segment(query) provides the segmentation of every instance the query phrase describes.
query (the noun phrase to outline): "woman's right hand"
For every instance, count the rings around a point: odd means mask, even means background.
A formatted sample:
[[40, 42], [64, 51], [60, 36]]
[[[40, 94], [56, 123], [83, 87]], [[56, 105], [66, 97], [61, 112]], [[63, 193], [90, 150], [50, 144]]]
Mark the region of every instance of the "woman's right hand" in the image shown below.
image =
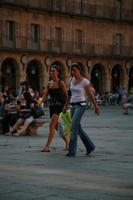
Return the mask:
[[65, 105], [63, 108], [62, 112], [65, 113], [66, 113], [66, 111], [70, 109], [70, 106], [69, 105]]

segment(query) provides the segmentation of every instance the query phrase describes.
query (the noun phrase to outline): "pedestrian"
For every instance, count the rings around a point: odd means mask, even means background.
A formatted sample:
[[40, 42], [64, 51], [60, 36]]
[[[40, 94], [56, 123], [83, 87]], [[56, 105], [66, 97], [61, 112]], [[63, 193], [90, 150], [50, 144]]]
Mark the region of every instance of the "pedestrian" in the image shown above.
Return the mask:
[[128, 93], [126, 88], [123, 88], [122, 95], [122, 106], [127, 103], [128, 97]]
[[51, 80], [48, 83], [45, 89], [45, 92], [42, 98], [42, 102], [45, 102], [49, 94], [49, 108], [51, 120], [49, 126], [49, 132], [47, 142], [46, 144], [41, 151], [42, 152], [49, 152], [51, 151], [50, 146], [58, 126], [58, 124], [59, 114], [61, 113], [66, 100], [67, 92], [66, 86], [64, 82], [65, 81], [62, 81], [60, 76], [61, 74], [60, 67], [59, 69], [58, 65], [52, 65], [50, 71]]
[[81, 126], [81, 120], [84, 113], [86, 109], [86, 102], [85, 97], [86, 99], [86, 93], [89, 95], [94, 105], [95, 109], [95, 113], [98, 115], [100, 114], [100, 110], [90, 86], [90, 81], [82, 76], [82, 66], [78, 63], [73, 63], [71, 68], [72, 76], [73, 77], [70, 84], [69, 99], [69, 101], [67, 100], [63, 110], [64, 110], [64, 113], [67, 108], [68, 110], [68, 101], [70, 104], [71, 116], [72, 120], [71, 125], [71, 133], [68, 151], [69, 152], [65, 155], [71, 157], [72, 157], [76, 156], [77, 142], [78, 135], [79, 135], [82, 141], [85, 146], [86, 150], [86, 154], [89, 155], [95, 148], [95, 146], [83, 129]]
[[123, 105], [123, 114], [128, 114], [128, 112], [129, 108], [133, 109], [133, 95], [130, 95], [126, 103], [124, 104]]

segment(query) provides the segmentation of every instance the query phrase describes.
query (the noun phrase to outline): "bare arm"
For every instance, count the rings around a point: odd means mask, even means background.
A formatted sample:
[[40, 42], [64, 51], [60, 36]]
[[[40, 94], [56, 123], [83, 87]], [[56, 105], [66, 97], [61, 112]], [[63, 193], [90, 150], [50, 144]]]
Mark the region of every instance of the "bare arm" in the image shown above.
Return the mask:
[[85, 87], [85, 89], [87, 93], [90, 97], [94, 105], [95, 109], [95, 112], [98, 116], [100, 113], [100, 109], [96, 101], [95, 97], [89, 84]]
[[66, 96], [66, 100], [63, 110], [64, 112], [69, 109], [70, 100], [70, 96], [69, 98], [67, 90], [65, 83], [63, 82], [61, 82], [64, 93]]
[[65, 96], [67, 96], [67, 89], [65, 84], [62, 80], [61, 82], [61, 86], [63, 89]]

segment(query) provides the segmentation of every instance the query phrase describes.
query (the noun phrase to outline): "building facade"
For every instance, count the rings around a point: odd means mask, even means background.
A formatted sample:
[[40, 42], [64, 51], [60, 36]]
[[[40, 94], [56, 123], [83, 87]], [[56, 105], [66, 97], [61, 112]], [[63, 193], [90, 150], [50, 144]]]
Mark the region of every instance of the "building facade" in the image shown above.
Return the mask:
[[62, 77], [66, 82], [70, 76], [70, 70], [72, 62], [80, 62], [83, 66], [85, 76], [90, 79], [97, 91], [101, 94], [107, 91], [114, 92], [120, 87], [124, 87], [129, 91], [133, 91], [133, 0], [71, 0], [0, 0], [0, 82], [1, 86], [8, 84], [14, 89], [23, 81], [27, 80], [32, 86], [35, 89], [41, 90], [46, 84], [49, 79], [49, 69], [52, 64], [57, 64], [60, 66], [62, 73]]

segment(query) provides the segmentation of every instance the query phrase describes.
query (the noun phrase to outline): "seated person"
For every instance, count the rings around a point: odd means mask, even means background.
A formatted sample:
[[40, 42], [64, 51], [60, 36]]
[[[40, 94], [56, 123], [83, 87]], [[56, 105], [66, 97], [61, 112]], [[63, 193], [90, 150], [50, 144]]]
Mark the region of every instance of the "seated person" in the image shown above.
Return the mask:
[[0, 92], [0, 119], [4, 118], [3, 117], [3, 110], [4, 106], [3, 108], [4, 102], [3, 94], [4, 93]]
[[[32, 113], [32, 108], [34, 105], [32, 102], [29, 107], [30, 108], [25, 108], [24, 110], [24, 108], [20, 110], [20, 115], [18, 119], [14, 125], [10, 130], [10, 135], [16, 136], [25, 135], [26, 135], [26, 131], [31, 122], [34, 120], [34, 117]], [[22, 128], [21, 126], [22, 124]]]
[[20, 106], [20, 101], [18, 101], [16, 97], [11, 93], [10, 93], [7, 99], [7, 100], [4, 101], [3, 109], [4, 115], [3, 114], [2, 124], [3, 134], [9, 133], [10, 126], [13, 126], [16, 122], [19, 117], [21, 105]]
[[[12, 129], [10, 129], [10, 134], [14, 136], [26, 135], [27, 128], [28, 128], [30, 124], [34, 121], [35, 118], [37, 118], [35, 111], [35, 108], [38, 107], [37, 101], [33, 98], [31, 102], [30, 101], [30, 105], [28, 102], [29, 107], [26, 107], [26, 109], [21, 109], [20, 113], [21, 112], [19, 119], [16, 122], [14, 126], [13, 125]], [[22, 127], [19, 126], [23, 125], [22, 126]]]

